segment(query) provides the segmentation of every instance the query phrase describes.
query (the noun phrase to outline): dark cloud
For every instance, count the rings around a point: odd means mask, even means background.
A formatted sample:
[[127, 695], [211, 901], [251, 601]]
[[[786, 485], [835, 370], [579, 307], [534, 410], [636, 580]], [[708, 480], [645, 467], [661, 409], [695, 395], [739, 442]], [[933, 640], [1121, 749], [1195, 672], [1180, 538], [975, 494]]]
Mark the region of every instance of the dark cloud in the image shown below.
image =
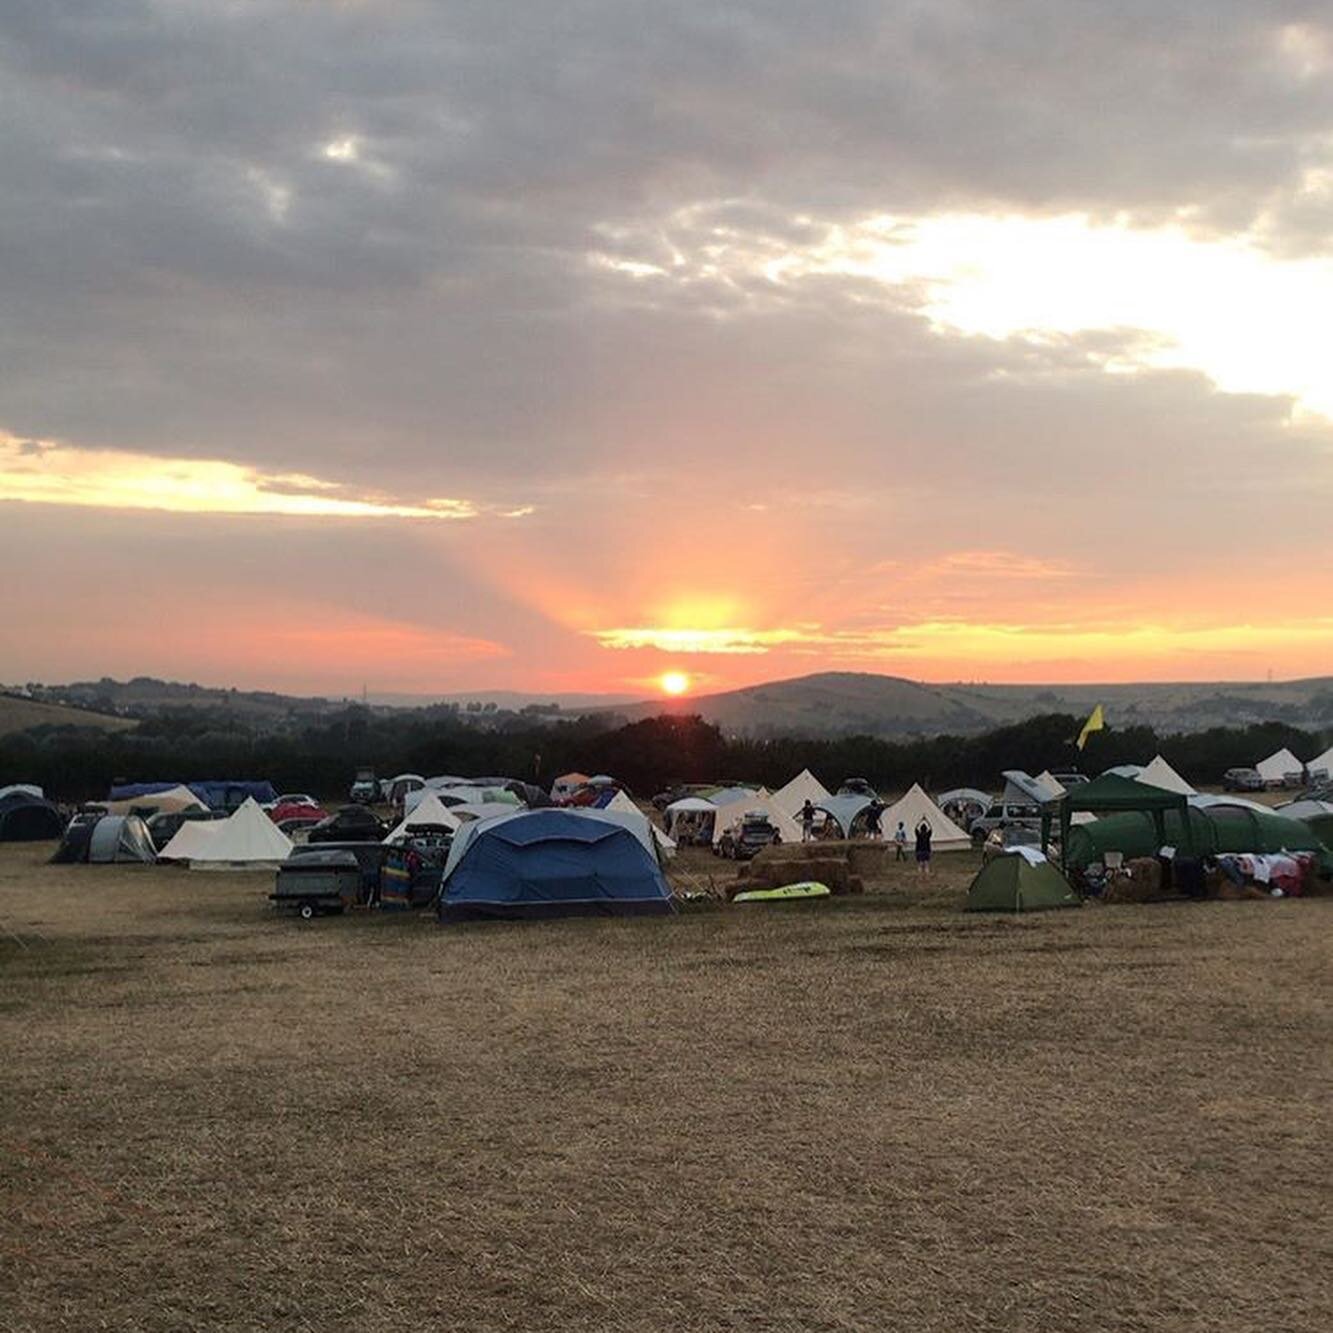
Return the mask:
[[[822, 274], [779, 288], [744, 266], [683, 283], [636, 281], [590, 260], [674, 265], [673, 215], [695, 206], [744, 246], [799, 248], [868, 213], [980, 209], [1187, 219], [1203, 235], [1253, 230], [1282, 254], [1328, 254], [1333, 196], [1316, 175], [1333, 161], [1333, 35], [1326, 3], [921, 0], [922, 4], [791, 0], [598, 0], [529, 6], [488, 0], [214, 4], [196, 0], [8, 0], [0, 12], [0, 430], [92, 446], [234, 460], [360, 486], [540, 507], [523, 531], [453, 534], [473, 555], [448, 567], [456, 586], [482, 597], [478, 566], [528, 544], [633, 546], [688, 481], [689, 503], [727, 532], [737, 485], [787, 512], [805, 550], [849, 569], [915, 549], [999, 547], [1018, 521], [1053, 555], [1109, 563], [1131, 526], [1192, 524], [1200, 559], [1224, 558], [1250, 493], [1275, 493], [1292, 517], [1317, 529], [1328, 496], [1301, 479], [1326, 470], [1327, 432], [1291, 426], [1287, 401], [1219, 395], [1195, 373], [1105, 374], [1107, 358], [1151, 336], [1132, 329], [1000, 342], [931, 332], [920, 290]], [[373, 527], [384, 564], [416, 558], [419, 532]], [[395, 594], [411, 615], [432, 582], [414, 575]], [[700, 542], [698, 524], [666, 534], [666, 557]], [[801, 506], [810, 492], [850, 502]], [[691, 257], [711, 242], [697, 227]]]

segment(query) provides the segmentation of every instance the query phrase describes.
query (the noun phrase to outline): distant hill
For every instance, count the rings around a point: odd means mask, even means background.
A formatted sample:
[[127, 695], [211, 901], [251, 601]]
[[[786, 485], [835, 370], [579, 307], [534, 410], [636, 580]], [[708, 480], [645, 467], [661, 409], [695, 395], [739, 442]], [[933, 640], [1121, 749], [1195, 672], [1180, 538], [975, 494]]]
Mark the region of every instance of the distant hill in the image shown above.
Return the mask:
[[499, 690], [433, 694], [415, 694], [369, 691], [365, 697], [335, 699], [319, 696], [302, 697], [273, 692], [175, 682], [140, 676], [124, 682], [107, 677], [94, 681], [83, 681], [50, 687], [63, 700], [83, 707], [113, 709], [139, 717], [183, 709], [212, 710], [222, 708], [254, 724], [297, 717], [309, 719], [364, 703], [376, 709], [416, 710], [441, 705], [477, 703], [515, 711], [540, 705], [567, 714], [598, 710], [635, 701], [629, 694], [551, 694]]
[[342, 705], [335, 705], [322, 698], [300, 698], [267, 691], [249, 691], [161, 680], [149, 677], [136, 677], [124, 682], [105, 677], [95, 681], [85, 681], [50, 687], [62, 701], [93, 709], [111, 709], [137, 717], [154, 716], [164, 711], [185, 709], [204, 710], [226, 709], [240, 719], [253, 722], [286, 718], [294, 713], [312, 716]]
[[514, 711], [533, 706], [553, 706], [563, 713], [597, 710], [638, 702], [635, 695], [626, 693], [548, 693], [505, 690], [483, 690], [436, 694], [378, 692], [371, 690], [368, 695], [368, 702], [375, 705], [412, 709], [442, 704], [465, 704], [472, 703], [491, 704]]
[[[1312, 730], [1333, 730], [1333, 677], [1265, 683], [1158, 683], [1051, 685], [930, 684], [876, 673], [830, 672], [759, 684], [736, 690], [682, 698], [624, 702], [613, 695], [542, 695], [502, 691], [480, 691], [447, 696], [369, 695], [373, 713], [406, 715], [421, 709], [427, 719], [442, 705], [466, 718], [483, 708], [496, 719], [522, 725], [594, 712], [633, 721], [662, 714], [699, 714], [729, 734], [759, 738], [867, 735], [899, 739], [947, 734], [974, 735], [1045, 713], [1087, 714], [1097, 703], [1105, 706], [1111, 726], [1150, 725], [1160, 733], [1189, 732], [1277, 721]], [[257, 733], [280, 733], [345, 714], [351, 701], [204, 686], [137, 677], [129, 681], [101, 680], [48, 687], [51, 703], [0, 695], [0, 735], [45, 724], [124, 728], [138, 720], [191, 709]]]
[[1249, 683], [1166, 683], [1063, 685], [926, 684], [897, 677], [867, 673], [824, 673], [676, 700], [651, 700], [613, 710], [631, 720], [668, 713], [699, 714], [728, 733], [753, 737], [867, 735], [894, 737], [975, 734], [1044, 713], [1088, 713], [1098, 703], [1104, 704], [1110, 725], [1151, 725], [1160, 732], [1194, 732], [1214, 726], [1242, 726], [1254, 722], [1277, 721], [1314, 729], [1333, 727], [1333, 677], [1287, 682]]
[[652, 700], [614, 711], [635, 720], [664, 713], [699, 714], [728, 733], [758, 736], [814, 736], [844, 734], [902, 735], [980, 732], [992, 725], [986, 713], [950, 696], [946, 690], [896, 677], [859, 673], [825, 673], [758, 685], [721, 693], [668, 700]]
[[93, 728], [108, 731], [117, 731], [130, 729], [137, 725], [134, 720], [58, 704], [47, 703], [6, 694], [0, 694], [0, 736], [13, 734], [45, 726]]

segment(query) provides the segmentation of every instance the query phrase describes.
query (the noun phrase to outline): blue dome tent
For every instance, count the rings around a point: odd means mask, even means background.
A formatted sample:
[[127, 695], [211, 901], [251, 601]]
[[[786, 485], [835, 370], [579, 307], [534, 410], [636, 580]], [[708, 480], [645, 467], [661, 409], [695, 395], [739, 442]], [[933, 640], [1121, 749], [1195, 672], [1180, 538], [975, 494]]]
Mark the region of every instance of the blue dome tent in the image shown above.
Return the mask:
[[466, 825], [456, 834], [444, 875], [438, 911], [442, 921], [490, 918], [529, 919], [571, 915], [668, 914], [672, 909], [670, 891], [655, 855], [628, 827], [588, 812], [544, 809], [497, 816]]

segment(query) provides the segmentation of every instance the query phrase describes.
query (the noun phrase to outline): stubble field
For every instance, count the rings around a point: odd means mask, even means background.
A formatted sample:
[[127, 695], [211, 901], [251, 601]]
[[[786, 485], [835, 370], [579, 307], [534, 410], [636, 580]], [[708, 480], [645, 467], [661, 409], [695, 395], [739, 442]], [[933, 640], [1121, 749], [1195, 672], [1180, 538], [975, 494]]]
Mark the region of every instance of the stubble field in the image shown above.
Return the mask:
[[1329, 900], [1109, 908], [1003, 919], [957, 912], [973, 859], [943, 857], [928, 888], [893, 866], [863, 900], [707, 911], [654, 920], [438, 928], [430, 919], [361, 914], [304, 925], [269, 912], [270, 876], [203, 874], [153, 867], [51, 867], [46, 846], [0, 849], [0, 1326], [9, 1329], [630, 1330], [697, 1329], [1325, 1330], [1333, 1321], [1328, 1288]]

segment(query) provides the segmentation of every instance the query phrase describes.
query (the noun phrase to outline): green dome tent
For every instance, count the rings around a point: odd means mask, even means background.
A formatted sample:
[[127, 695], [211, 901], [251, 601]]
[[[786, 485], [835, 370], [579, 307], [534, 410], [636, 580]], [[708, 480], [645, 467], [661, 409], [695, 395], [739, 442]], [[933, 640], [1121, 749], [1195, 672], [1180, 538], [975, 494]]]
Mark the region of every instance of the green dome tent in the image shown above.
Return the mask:
[[975, 877], [969, 889], [966, 907], [967, 911], [1028, 911], [1081, 906], [1080, 899], [1056, 867], [1046, 860], [1032, 861], [1022, 854], [1010, 853], [995, 857], [987, 863]]
[[[1219, 805], [1204, 808], [1188, 807], [1189, 837], [1198, 856], [1229, 852], [1267, 853], [1303, 851], [1317, 852], [1326, 874], [1333, 869], [1333, 858], [1315, 833], [1305, 823], [1273, 814], [1265, 814], [1241, 806]], [[1127, 858], [1155, 855], [1162, 844], [1181, 847], [1186, 843], [1180, 815], [1173, 811], [1165, 811], [1163, 828], [1159, 829], [1153, 817], [1144, 811], [1119, 813], [1071, 828], [1065, 852], [1065, 865], [1080, 870], [1095, 862], [1104, 862], [1107, 852], [1120, 852]]]

